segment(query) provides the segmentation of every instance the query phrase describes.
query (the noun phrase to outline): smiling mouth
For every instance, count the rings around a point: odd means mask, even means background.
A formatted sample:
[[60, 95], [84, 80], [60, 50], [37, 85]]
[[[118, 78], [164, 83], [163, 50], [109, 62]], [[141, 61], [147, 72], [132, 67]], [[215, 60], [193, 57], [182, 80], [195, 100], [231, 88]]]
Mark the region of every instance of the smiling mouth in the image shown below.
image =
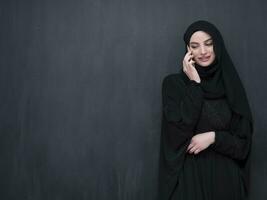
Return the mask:
[[209, 60], [210, 58], [210, 56], [206, 57], [200, 58], [198, 59], [202, 62], [205, 62]]

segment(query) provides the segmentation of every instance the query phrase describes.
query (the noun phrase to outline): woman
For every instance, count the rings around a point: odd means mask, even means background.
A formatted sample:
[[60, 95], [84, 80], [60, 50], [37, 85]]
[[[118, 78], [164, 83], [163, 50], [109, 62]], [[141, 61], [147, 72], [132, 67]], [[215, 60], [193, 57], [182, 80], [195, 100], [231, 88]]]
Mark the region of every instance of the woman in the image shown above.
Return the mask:
[[243, 200], [248, 198], [249, 190], [249, 169], [253, 127], [253, 121], [251, 112], [243, 86], [232, 62], [225, 48], [222, 36], [216, 27], [212, 24], [206, 21], [197, 21], [189, 26], [184, 35], [184, 39], [187, 52], [183, 61], [183, 67], [180, 73], [168, 75], [163, 81], [162, 96], [163, 94], [163, 112], [161, 146], [160, 167], [160, 200]]

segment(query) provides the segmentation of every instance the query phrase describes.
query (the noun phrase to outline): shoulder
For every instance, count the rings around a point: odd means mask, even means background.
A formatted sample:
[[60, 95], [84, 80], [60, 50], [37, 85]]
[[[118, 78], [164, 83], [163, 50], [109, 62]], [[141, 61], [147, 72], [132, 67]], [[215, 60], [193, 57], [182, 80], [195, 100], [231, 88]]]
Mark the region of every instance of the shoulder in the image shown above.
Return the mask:
[[185, 78], [184, 78], [182, 73], [173, 73], [168, 75], [163, 78], [162, 85], [163, 89], [167, 87], [179, 87], [177, 88], [185, 86], [186, 82]]
[[182, 97], [183, 95], [184, 97], [186, 85], [185, 84], [182, 76], [180, 73], [176, 73], [174, 74], [170, 74], [164, 77], [163, 81], [162, 82], [162, 94], [163, 102], [168, 103], [166, 102], [171, 101], [175, 100], [177, 102], [179, 102]]

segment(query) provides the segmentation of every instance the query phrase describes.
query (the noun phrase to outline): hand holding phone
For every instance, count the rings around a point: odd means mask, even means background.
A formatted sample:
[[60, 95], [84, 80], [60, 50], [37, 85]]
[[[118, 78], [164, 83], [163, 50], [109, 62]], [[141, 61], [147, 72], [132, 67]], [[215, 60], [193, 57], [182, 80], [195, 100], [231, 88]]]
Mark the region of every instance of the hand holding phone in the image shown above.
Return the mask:
[[198, 83], [202, 82], [201, 81], [198, 73], [196, 69], [195, 68], [194, 63], [195, 63], [192, 52], [191, 51], [188, 45], [187, 48], [188, 52], [185, 55], [183, 61], [183, 70], [190, 80], [193, 80], [197, 82]]

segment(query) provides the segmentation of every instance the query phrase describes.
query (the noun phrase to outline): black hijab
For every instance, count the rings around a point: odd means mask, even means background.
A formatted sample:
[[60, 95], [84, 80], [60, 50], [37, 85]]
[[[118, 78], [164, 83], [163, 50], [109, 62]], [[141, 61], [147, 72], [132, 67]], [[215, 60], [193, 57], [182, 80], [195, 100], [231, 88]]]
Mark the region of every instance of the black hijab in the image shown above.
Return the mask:
[[[230, 57], [226, 50], [222, 36], [219, 31], [214, 25], [206, 21], [200, 20], [191, 24], [187, 29], [184, 35], [184, 39], [186, 51], [187, 51], [187, 45], [189, 45], [190, 39], [193, 33], [197, 31], [203, 31], [209, 34], [212, 38], [213, 42], [213, 46], [216, 58], [212, 64], [206, 67], [199, 66], [195, 62], [195, 67], [199, 74], [201, 79], [201, 87], [203, 88], [204, 92], [206, 98], [219, 98], [225, 95], [227, 98], [229, 104], [233, 111], [248, 119], [252, 124], [252, 116], [250, 108], [244, 88], [236, 70]], [[186, 74], [182, 71], [184, 78], [187, 78]]]

